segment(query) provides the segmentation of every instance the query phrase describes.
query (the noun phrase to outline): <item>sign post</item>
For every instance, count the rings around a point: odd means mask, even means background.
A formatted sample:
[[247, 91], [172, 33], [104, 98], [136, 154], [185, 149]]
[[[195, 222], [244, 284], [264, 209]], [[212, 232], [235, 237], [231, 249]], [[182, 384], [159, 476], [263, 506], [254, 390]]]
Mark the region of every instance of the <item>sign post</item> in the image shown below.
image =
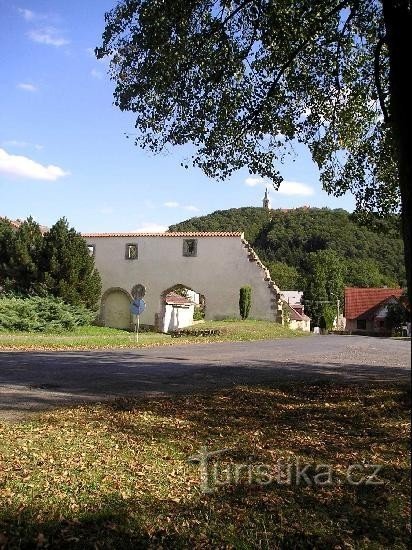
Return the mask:
[[143, 299], [139, 298], [137, 298], [132, 302], [130, 306], [130, 310], [133, 315], [134, 322], [134, 326], [135, 338], [137, 344], [139, 340], [140, 317], [140, 315], [145, 309], [146, 305]]
[[134, 299], [130, 306], [130, 310], [133, 315], [135, 338], [137, 344], [139, 340], [140, 314], [144, 311], [146, 306], [145, 302], [142, 298], [145, 296], [146, 290], [145, 286], [141, 284], [137, 284], [132, 288], [131, 292], [133, 299]]

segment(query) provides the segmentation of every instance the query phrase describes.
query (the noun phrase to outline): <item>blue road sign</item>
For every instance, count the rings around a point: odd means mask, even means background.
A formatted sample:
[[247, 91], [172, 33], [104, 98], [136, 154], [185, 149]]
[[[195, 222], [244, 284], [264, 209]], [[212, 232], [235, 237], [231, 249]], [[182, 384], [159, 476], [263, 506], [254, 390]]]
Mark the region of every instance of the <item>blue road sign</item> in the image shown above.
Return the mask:
[[140, 315], [145, 309], [146, 305], [144, 300], [142, 299], [135, 299], [130, 305], [130, 310], [133, 315]]

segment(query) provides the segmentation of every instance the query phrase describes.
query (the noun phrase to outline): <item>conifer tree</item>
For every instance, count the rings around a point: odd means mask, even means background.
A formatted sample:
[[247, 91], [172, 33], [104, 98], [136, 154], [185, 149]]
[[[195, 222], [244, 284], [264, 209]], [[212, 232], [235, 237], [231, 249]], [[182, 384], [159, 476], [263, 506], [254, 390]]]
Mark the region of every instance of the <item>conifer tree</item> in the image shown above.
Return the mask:
[[26, 295], [31, 295], [36, 294], [40, 277], [39, 264], [43, 242], [42, 235], [39, 224], [30, 217], [15, 230], [7, 220], [2, 221], [0, 231], [0, 279], [5, 291], [12, 291], [17, 294]]
[[94, 265], [93, 257], [89, 253], [86, 242], [74, 228], [70, 228], [66, 219], [61, 217], [45, 235], [41, 262], [42, 272], [42, 285], [53, 295], [62, 298], [65, 302], [75, 305], [82, 304], [92, 309], [96, 307], [101, 291], [101, 283], [100, 276]]

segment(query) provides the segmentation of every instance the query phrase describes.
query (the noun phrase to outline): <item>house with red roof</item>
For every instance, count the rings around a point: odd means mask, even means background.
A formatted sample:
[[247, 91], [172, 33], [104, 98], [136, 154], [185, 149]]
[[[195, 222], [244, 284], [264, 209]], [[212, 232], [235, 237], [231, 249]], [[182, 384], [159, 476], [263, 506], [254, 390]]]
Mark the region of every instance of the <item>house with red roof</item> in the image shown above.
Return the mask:
[[356, 332], [368, 334], [377, 334], [386, 335], [390, 330], [386, 321], [389, 306], [394, 303], [401, 302], [401, 298], [404, 293], [403, 289], [399, 288], [357, 288], [347, 287], [344, 291], [344, 295], [346, 327], [347, 332]]

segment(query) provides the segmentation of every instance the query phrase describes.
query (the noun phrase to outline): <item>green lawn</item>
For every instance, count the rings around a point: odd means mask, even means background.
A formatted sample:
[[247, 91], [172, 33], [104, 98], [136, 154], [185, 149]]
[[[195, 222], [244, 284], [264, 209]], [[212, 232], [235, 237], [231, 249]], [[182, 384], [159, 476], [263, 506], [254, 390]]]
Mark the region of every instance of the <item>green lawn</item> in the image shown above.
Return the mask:
[[169, 335], [152, 332], [142, 332], [139, 336], [139, 344], [136, 343], [134, 334], [126, 331], [92, 326], [79, 328], [74, 331], [61, 334], [9, 332], [0, 332], [0, 349], [26, 349], [30, 350], [43, 349], [57, 350], [72, 349], [92, 349], [145, 347], [157, 345], [173, 345], [194, 342], [217, 341], [250, 341], [254, 340], [293, 337], [304, 335], [301, 331], [293, 331], [276, 323], [261, 321], [248, 320], [244, 321], [212, 321], [192, 327], [195, 328], [216, 328], [221, 331], [221, 335], [205, 337], [187, 337], [173, 338]]
[[[161, 548], [226, 549], [409, 549], [409, 393], [405, 387], [389, 384], [347, 385], [327, 384], [314, 386], [302, 383], [277, 385], [271, 388], [241, 387], [204, 394], [143, 400], [120, 400], [114, 403], [72, 407], [42, 414], [34, 420], [17, 423], [0, 423], [0, 548], [109, 549]], [[332, 485], [297, 483], [297, 476], [278, 478], [279, 464], [292, 464], [311, 465], [306, 472], [312, 482], [318, 465], [326, 464], [332, 467]], [[209, 451], [228, 449], [211, 460], [202, 486], [199, 465], [192, 457], [205, 445]], [[373, 472], [370, 464], [382, 465], [377, 485], [351, 484], [347, 475], [348, 467], [359, 464], [351, 479], [356, 482]], [[264, 484], [259, 465], [272, 475], [270, 483]]]

